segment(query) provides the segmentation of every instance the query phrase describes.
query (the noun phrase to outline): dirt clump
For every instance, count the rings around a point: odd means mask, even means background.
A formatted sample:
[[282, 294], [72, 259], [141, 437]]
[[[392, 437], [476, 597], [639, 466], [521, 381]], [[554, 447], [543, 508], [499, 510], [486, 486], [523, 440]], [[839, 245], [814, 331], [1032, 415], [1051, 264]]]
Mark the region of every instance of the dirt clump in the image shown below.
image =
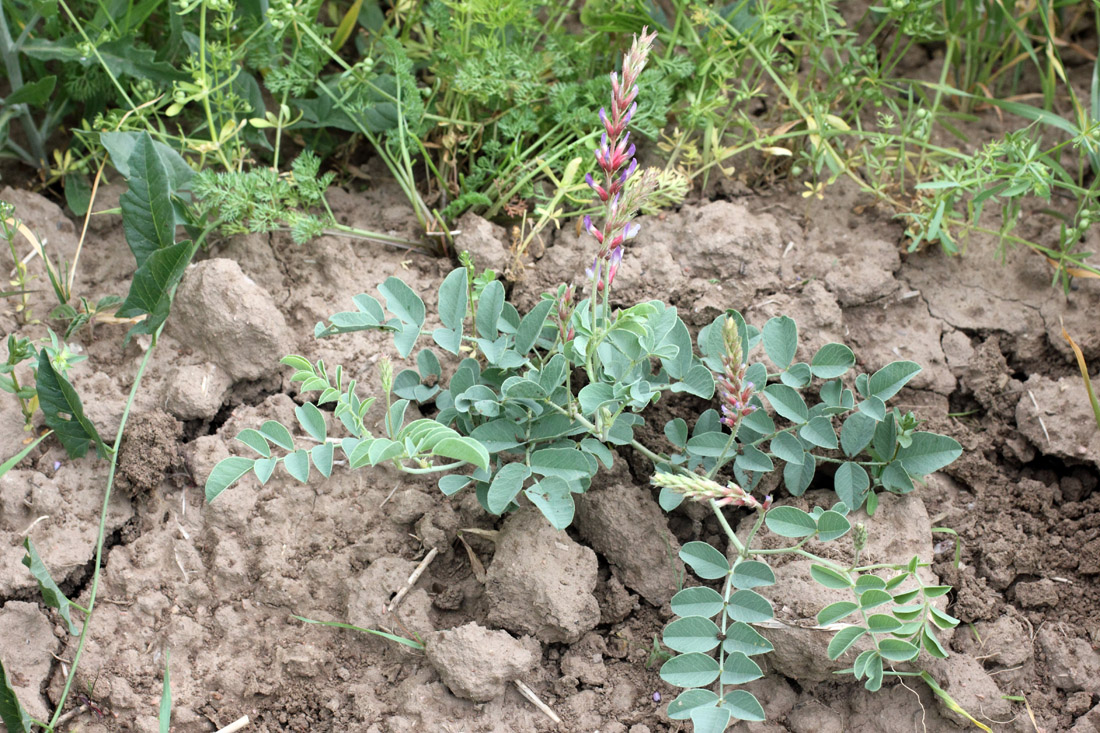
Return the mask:
[[517, 640], [505, 631], [487, 629], [474, 622], [459, 627], [430, 634], [425, 638], [425, 652], [428, 660], [439, 673], [444, 684], [458, 697], [478, 702], [486, 702], [502, 695], [507, 684], [528, 672], [541, 657], [541, 649], [537, 641], [529, 637]]

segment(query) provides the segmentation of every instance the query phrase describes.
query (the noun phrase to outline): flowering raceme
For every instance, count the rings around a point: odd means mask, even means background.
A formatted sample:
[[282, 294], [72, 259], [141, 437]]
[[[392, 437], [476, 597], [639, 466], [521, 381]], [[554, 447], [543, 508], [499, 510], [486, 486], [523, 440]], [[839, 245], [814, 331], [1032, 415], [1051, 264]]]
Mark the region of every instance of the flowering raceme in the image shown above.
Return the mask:
[[736, 321], [732, 318], [727, 318], [723, 326], [723, 334], [725, 353], [722, 358], [724, 373], [715, 379], [722, 410], [721, 422], [735, 431], [741, 420], [756, 410], [756, 406], [749, 403], [756, 388], [751, 381], [745, 381], [747, 366], [742, 359], [742, 345]]
[[656, 173], [648, 171], [635, 178], [639, 163], [634, 157], [635, 147], [629, 140], [628, 125], [637, 108], [636, 98], [639, 92], [636, 82], [646, 64], [656, 33], [648, 33], [644, 27], [641, 36], [635, 36], [631, 48], [624, 56], [621, 81], [616, 73], [611, 73], [612, 100], [609, 115], [604, 107], [598, 115], [604, 128], [599, 146], [595, 153], [597, 162], [604, 175], [602, 183], [589, 173], [585, 180], [604, 204], [605, 213], [603, 227], [597, 227], [589, 216], [584, 217], [584, 227], [601, 245], [591, 267], [585, 271], [599, 292], [605, 288], [603, 277], [605, 271], [608, 287], [614, 278], [622, 259], [624, 243], [638, 234], [640, 226], [632, 220], [641, 206], [658, 185]]

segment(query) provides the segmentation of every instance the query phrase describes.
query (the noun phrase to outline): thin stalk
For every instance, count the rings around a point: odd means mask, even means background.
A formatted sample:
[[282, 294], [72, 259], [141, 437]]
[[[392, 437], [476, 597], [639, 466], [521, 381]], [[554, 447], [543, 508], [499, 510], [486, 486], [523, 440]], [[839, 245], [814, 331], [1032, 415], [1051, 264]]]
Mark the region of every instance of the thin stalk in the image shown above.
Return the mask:
[[51, 731], [57, 725], [76, 674], [82, 654], [87, 643], [88, 633], [95, 610], [95, 605], [101, 573], [106, 520], [118, 462], [121, 443], [128, 418], [147, 366], [155, 349], [164, 326], [162, 323], [153, 336], [152, 342], [141, 362], [122, 414], [111, 455], [107, 481], [100, 515], [92, 580], [86, 615], [75, 654], [60, 697], [48, 726]]
[[[21, 89], [24, 85], [18, 54], [18, 47], [12, 40], [3, 6], [0, 3], [0, 56], [6, 69], [12, 93]], [[21, 104], [20, 116], [23, 129], [28, 141], [31, 155], [35, 158], [36, 164], [40, 169], [47, 168], [47, 163], [44, 139], [34, 121], [27, 104]]]

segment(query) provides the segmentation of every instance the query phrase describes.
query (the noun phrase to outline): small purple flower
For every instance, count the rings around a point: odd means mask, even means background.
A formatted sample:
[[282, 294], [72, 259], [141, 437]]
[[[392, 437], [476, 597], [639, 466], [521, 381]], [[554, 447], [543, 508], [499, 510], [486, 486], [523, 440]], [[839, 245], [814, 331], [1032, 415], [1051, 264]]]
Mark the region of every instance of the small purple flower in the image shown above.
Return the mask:
[[662, 697], [660, 692], [659, 691], [652, 693], [652, 700], [656, 703], [662, 702], [661, 701]]

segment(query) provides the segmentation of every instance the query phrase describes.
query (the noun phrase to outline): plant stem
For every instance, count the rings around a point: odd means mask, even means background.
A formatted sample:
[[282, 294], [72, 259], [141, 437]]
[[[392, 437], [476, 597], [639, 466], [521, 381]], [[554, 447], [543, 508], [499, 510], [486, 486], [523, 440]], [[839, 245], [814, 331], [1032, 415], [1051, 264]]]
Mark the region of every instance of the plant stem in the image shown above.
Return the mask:
[[119, 458], [121, 443], [128, 418], [147, 366], [155, 349], [164, 326], [163, 323], [153, 335], [152, 341], [141, 362], [122, 414], [114, 445], [111, 454], [107, 482], [100, 515], [92, 580], [85, 620], [80, 635], [77, 649], [54, 713], [47, 727], [52, 731], [61, 715], [87, 641], [89, 628], [94, 614], [96, 597], [101, 576], [103, 547], [105, 539], [105, 528], [107, 515]]

